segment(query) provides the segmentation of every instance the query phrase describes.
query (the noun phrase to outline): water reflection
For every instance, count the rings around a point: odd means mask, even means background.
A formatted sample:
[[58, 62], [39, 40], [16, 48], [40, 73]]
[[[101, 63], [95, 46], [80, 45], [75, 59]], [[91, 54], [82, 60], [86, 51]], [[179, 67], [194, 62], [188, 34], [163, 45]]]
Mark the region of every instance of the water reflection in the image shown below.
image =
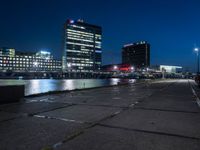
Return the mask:
[[45, 93], [51, 91], [56, 91], [71, 90], [78, 89], [89, 88], [105, 86], [112, 85], [116, 85], [120, 82], [130, 82], [132, 83], [136, 81], [134, 80], [130, 80], [112, 79], [71, 79], [63, 80], [45, 79], [36, 79], [32, 80], [0, 80], [0, 85], [15, 85], [24, 84], [25, 86], [25, 95], [30, 95], [34, 94]]

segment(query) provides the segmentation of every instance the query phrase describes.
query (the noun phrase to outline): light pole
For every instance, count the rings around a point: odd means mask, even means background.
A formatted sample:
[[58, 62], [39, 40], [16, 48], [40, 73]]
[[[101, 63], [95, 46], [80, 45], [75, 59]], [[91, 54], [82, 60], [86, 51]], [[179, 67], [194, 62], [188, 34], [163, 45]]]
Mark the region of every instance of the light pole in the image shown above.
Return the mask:
[[199, 72], [199, 48], [195, 48], [194, 50], [197, 54], [197, 75]]

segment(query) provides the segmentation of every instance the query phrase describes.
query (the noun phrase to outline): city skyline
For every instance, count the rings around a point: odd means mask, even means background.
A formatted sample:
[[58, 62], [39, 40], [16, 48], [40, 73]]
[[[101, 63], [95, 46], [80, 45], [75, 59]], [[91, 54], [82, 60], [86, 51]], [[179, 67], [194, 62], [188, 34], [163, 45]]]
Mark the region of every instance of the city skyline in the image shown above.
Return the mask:
[[[110, 1], [109, 2], [103, 1], [96, 2], [88, 0], [83, 2], [83, 1], [66, 2], [61, 0], [59, 1], [48, 1], [44, 0], [41, 2], [37, 1], [29, 1], [29, 2], [21, 0], [16, 2], [11, 0], [12, 1], [1, 1], [3, 7], [0, 14], [3, 22], [0, 26], [1, 35], [0, 38], [0, 48], [5, 46], [15, 48], [23, 51], [41, 49], [49, 51], [57, 58], [61, 59], [62, 51], [62, 28], [65, 21], [69, 18], [76, 20], [80, 18], [89, 23], [98, 25], [102, 27], [102, 52], [103, 64], [116, 63], [120, 63], [122, 46], [125, 44], [131, 43], [142, 40], [148, 41], [151, 45], [151, 60], [152, 64], [160, 64], [179, 65], [192, 68], [192, 71], [195, 71], [196, 55], [192, 48], [200, 46], [200, 41], [198, 36], [200, 32], [199, 26], [200, 22], [197, 20], [199, 16], [198, 11], [198, 6], [200, 2], [196, 0], [179, 2], [180, 1], [161, 1], [157, 0], [147, 1], [132, 1], [126, 0], [122, 2]], [[108, 59], [112, 56], [114, 57], [113, 62]], [[92, 5], [95, 5], [99, 7], [92, 8]]]

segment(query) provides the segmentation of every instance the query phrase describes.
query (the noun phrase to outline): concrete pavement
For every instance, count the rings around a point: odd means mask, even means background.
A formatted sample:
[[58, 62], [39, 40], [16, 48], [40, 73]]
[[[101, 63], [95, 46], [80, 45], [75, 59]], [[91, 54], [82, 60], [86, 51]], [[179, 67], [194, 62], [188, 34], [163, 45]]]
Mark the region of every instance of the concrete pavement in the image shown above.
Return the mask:
[[192, 80], [159, 80], [161, 81], [147, 82], [143, 83], [93, 89], [81, 91], [74, 91], [66, 93], [54, 94], [27, 98], [22, 102], [13, 104], [1, 105], [0, 108], [0, 150], [49, 150], [53, 149], [64, 150], [151, 150], [200, 150], [200, 108], [197, 104], [198, 96], [200, 96], [200, 91]]

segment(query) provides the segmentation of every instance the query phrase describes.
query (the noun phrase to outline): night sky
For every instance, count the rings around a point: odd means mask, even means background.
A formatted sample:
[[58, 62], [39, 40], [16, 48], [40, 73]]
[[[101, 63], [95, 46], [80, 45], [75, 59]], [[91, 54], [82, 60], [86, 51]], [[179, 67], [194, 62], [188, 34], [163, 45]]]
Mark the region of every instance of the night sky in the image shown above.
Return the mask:
[[94, 0], [0, 0], [0, 47], [6, 46], [14, 48], [18, 50], [25, 51], [47, 50], [53, 53], [53, 54], [57, 59], [61, 59], [62, 49], [62, 31], [64, 22], [69, 18], [76, 20], [80, 18], [89, 23], [102, 26], [103, 32], [103, 41], [102, 45], [103, 55], [103, 64], [116, 63], [121, 63], [121, 49], [123, 45], [141, 40], [147, 40], [151, 45], [151, 64], [157, 64], [180, 65], [194, 71], [196, 60], [196, 55], [193, 50], [195, 46], [200, 47], [200, 0], [98, 0], [100, 1]]

